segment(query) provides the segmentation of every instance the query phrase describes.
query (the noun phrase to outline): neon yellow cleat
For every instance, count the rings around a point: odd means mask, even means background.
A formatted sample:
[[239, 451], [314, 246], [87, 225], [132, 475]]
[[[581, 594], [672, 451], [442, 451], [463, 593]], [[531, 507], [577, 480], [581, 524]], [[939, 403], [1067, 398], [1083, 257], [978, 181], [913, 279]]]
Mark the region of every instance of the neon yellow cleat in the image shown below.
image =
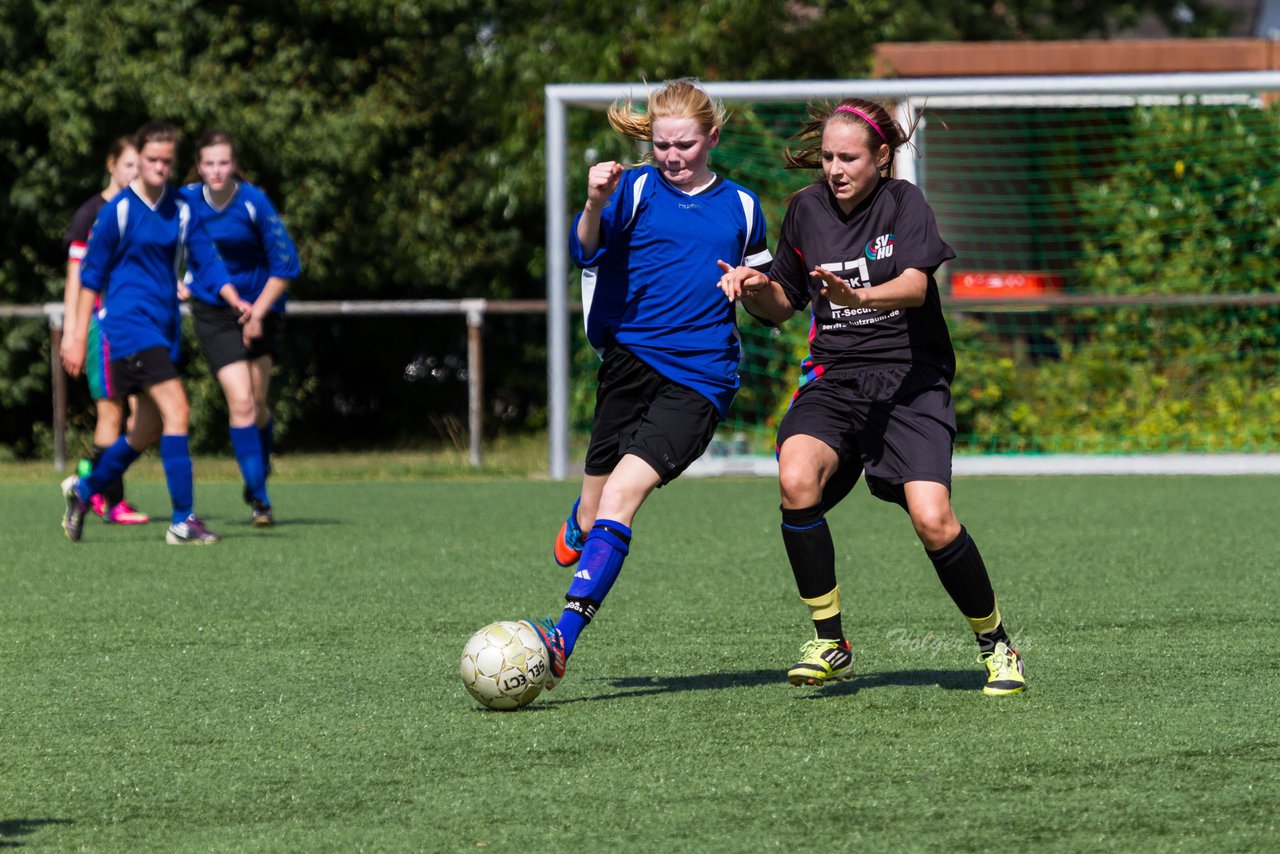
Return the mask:
[[992, 652], [979, 654], [979, 661], [985, 665], [987, 670], [987, 680], [982, 692], [991, 696], [1000, 696], [1018, 693], [1025, 689], [1026, 683], [1023, 671], [1023, 663], [1019, 653], [1001, 641]]
[[801, 659], [788, 670], [787, 676], [792, 685], [822, 685], [829, 681], [837, 681], [849, 678], [852, 674], [852, 656], [849, 642], [845, 640], [815, 639], [804, 644], [801, 649]]

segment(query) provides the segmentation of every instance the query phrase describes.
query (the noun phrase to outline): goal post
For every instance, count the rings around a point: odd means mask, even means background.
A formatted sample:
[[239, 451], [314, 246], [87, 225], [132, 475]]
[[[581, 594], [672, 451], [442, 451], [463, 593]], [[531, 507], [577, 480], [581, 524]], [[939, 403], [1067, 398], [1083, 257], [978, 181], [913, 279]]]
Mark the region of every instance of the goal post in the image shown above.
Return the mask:
[[[1137, 336], [1159, 333], [1161, 349], [1197, 346], [1176, 336], [1201, 327], [1221, 336], [1221, 346], [1210, 345], [1203, 364], [1172, 367], [1170, 376], [1200, 375], [1243, 352], [1251, 359], [1280, 334], [1274, 274], [1253, 265], [1245, 280], [1220, 282], [1207, 289], [1211, 308], [1195, 308], [1166, 294], [1178, 308], [1163, 305], [1161, 294], [1147, 294], [1147, 307], [1119, 307], [1130, 294], [1113, 282], [1141, 282], [1157, 255], [1143, 255], [1116, 237], [1135, 225], [1122, 217], [1147, 215], [1133, 197], [1142, 189], [1140, 164], [1116, 162], [1113, 173], [1070, 172], [1072, 157], [1084, 162], [1093, 151], [1110, 157], [1117, 141], [1068, 127], [1057, 140], [1040, 147], [1035, 126], [1014, 149], [1006, 145], [1003, 126], [981, 126], [979, 118], [1044, 117], [1098, 125], [1116, 112], [1130, 128], [1148, 119], [1123, 112], [1150, 107], [1154, 121], [1171, 121], [1160, 108], [1242, 109], [1262, 115], [1272, 93], [1280, 93], [1280, 72], [797, 81], [711, 82], [703, 85], [736, 115], [725, 138], [731, 144], [740, 127], [737, 115], [779, 137], [768, 145], [780, 145], [803, 123], [805, 104], [855, 96], [892, 104], [904, 125], [924, 111], [913, 146], [898, 152], [896, 176], [919, 184], [938, 213], [943, 234], [965, 258], [980, 259], [980, 269], [957, 266], [938, 277], [958, 348], [987, 347], [982, 379], [1007, 390], [1045, 382], [1068, 383], [1060, 367], [1089, 345], [1089, 353], [1112, 352], [1132, 360]], [[557, 480], [569, 477], [575, 332], [570, 315], [571, 273], [567, 249], [571, 188], [579, 185], [587, 164], [571, 160], [570, 125], [576, 110], [600, 111], [622, 97], [645, 101], [646, 83], [554, 84], [545, 88], [546, 122], [549, 475]], [[1114, 413], [1099, 422], [1114, 435], [1075, 443], [1030, 441], [1027, 424], [1047, 417], [1007, 399], [977, 403], [992, 410], [965, 414], [976, 433], [966, 435], [965, 452], [1034, 455], [1019, 463], [1019, 472], [1036, 472], [1034, 456], [1059, 454], [1041, 468], [1056, 472], [1074, 452], [1133, 455], [1155, 450], [1280, 452], [1280, 436], [1253, 431], [1222, 444], [1154, 440], [1159, 430], [1179, 431], [1176, 402], [1130, 424]], [[1192, 193], [1170, 198], [1194, 210], [1150, 214], [1157, 221], [1168, 216], [1169, 253], [1205, 230], [1201, 254], [1268, 253], [1271, 239], [1262, 223], [1238, 246], [1220, 245], [1219, 212], [1194, 207], [1235, 206], [1228, 215], [1261, 220], [1248, 206], [1271, 208], [1269, 198], [1250, 202], [1278, 182], [1272, 174], [1240, 175], [1241, 186], [1220, 191], [1205, 177]], [[985, 203], [1007, 205], [1016, 239], [983, 234], [970, 226], [979, 209], [952, 205], [967, 171], [1000, 170], [1017, 161], [1002, 178], [1013, 184], [1031, 179], [1019, 169], [1059, 169], [1041, 187]], [[1280, 133], [1243, 121], [1240, 140], [1218, 140], [1218, 145], [1256, 146], [1280, 166]], [[739, 160], [723, 141], [712, 165], [726, 163], [733, 177], [765, 195], [742, 171], [782, 168]], [[1237, 395], [1255, 403], [1280, 390], [1257, 379], [1266, 362], [1253, 366]], [[1129, 191], [1113, 222], [1093, 222], [1109, 202], [1098, 193]], [[771, 341], [744, 347], [744, 398], [765, 399], [748, 389], [750, 364]], [[774, 242], [783, 193], [764, 201]], [[1174, 123], [1216, 122], [1218, 118], [1190, 109], [1174, 115]], [[948, 151], [966, 132], [991, 148]], [[1168, 384], [1169, 376], [1143, 373], [1116, 382]], [[1228, 304], [1242, 292], [1255, 297], [1246, 308], [1214, 310], [1212, 305]], [[1083, 268], [1082, 252], [1107, 270], [1110, 280]], [[764, 413], [751, 429], [766, 434], [776, 413]], [[990, 441], [976, 434], [982, 424], [993, 425]], [[1179, 159], [1170, 168], [1204, 171]], [[1146, 128], [1147, 138], [1158, 141], [1160, 128]], [[806, 180], [792, 172], [790, 190]], [[965, 381], [966, 359], [962, 353], [960, 382]], [[994, 347], [1008, 350], [1008, 357], [992, 355]], [[1102, 187], [1090, 199], [1091, 181]], [[1188, 271], [1205, 272], [1188, 260]]]

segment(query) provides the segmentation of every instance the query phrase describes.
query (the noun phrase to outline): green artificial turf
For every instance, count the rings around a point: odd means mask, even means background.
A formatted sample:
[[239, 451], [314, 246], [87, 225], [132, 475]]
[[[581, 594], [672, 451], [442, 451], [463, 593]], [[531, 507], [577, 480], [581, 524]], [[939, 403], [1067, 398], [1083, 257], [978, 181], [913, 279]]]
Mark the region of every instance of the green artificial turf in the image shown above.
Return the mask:
[[[682, 480], [654, 494], [637, 519], [632, 554], [612, 595], [582, 639], [562, 684], [520, 712], [489, 712], [472, 701], [458, 680], [458, 654], [470, 633], [489, 621], [558, 613], [571, 573], [551, 563], [550, 544], [577, 486], [524, 480], [312, 482], [283, 479], [272, 488], [279, 526], [253, 531], [232, 481], [197, 484], [198, 509], [225, 539], [217, 547], [166, 547], [161, 523], [125, 530], [89, 520], [82, 544], [67, 543], [58, 526], [61, 497], [50, 482], [0, 484], [0, 847], [29, 851], [940, 851], [1248, 851], [1275, 847], [1280, 813], [1279, 541], [1275, 533], [1280, 482], [1273, 478], [989, 478], [958, 481], [955, 508], [984, 552], [1008, 624], [1025, 656], [1030, 689], [1021, 697], [985, 698], [971, 634], [943, 591], [904, 514], [859, 490], [830, 516], [856, 678], [824, 689], [790, 687], [782, 674], [811, 632], [779, 543], [776, 484], [766, 480]], [[168, 504], [159, 480], [138, 478], [130, 494], [153, 513]]]

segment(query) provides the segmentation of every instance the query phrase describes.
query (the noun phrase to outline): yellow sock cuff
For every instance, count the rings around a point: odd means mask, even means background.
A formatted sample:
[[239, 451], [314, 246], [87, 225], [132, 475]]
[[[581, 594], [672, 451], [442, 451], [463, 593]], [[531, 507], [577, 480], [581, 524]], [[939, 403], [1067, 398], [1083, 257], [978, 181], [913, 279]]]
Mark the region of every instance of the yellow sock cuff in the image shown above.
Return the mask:
[[993, 630], [1001, 624], [1001, 615], [997, 604], [992, 613], [986, 617], [979, 618], [965, 617], [975, 634], [982, 634]]
[[816, 621], [836, 616], [840, 613], [840, 600], [838, 586], [827, 593], [817, 597], [811, 598], [800, 597], [810, 610], [812, 619]]

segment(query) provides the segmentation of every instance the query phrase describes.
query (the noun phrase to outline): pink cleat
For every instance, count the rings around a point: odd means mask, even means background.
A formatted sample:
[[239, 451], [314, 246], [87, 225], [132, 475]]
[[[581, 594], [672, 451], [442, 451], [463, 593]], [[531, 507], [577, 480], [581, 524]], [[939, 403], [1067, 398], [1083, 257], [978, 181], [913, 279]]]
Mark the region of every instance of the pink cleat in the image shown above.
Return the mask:
[[103, 517], [106, 522], [115, 524], [126, 525], [145, 524], [150, 521], [150, 517], [130, 505], [127, 500], [123, 500], [111, 507]]

